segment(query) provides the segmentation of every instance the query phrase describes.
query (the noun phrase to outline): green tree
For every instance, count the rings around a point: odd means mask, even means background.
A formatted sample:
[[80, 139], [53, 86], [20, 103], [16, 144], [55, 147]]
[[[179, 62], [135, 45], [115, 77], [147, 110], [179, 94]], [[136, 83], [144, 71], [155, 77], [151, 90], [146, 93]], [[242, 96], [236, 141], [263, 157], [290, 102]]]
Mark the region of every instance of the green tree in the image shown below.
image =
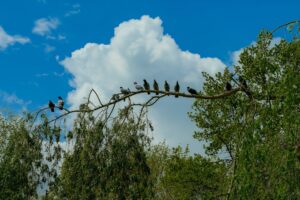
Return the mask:
[[33, 131], [29, 131], [32, 117], [29, 115], [26, 116], [18, 117], [6, 117], [0, 116], [0, 199], [33, 199], [38, 197], [37, 188], [41, 187], [45, 184], [46, 178], [50, 176], [51, 171], [47, 164], [43, 163], [44, 157], [42, 153], [42, 138], [40, 133], [41, 129], [36, 129]]
[[227, 170], [224, 163], [220, 161], [216, 160], [212, 160], [208, 158], [204, 158], [199, 155], [189, 156], [189, 150], [187, 147], [184, 152], [181, 147], [176, 147], [178, 148], [174, 148], [169, 158], [161, 181], [163, 186], [165, 190], [165, 197], [161, 199], [183, 199], [181, 200], [190, 199], [217, 199], [220, 197], [226, 196], [225, 186], [227, 182], [226, 175]]
[[300, 197], [300, 173], [299, 162], [295, 148], [300, 135], [300, 114], [299, 110], [300, 100], [300, 43], [297, 38], [290, 41], [282, 40], [278, 44], [272, 45], [272, 35], [268, 32], [263, 32], [259, 35], [257, 43], [244, 50], [240, 57], [239, 65], [234, 67], [235, 73], [230, 73], [227, 69], [223, 74], [219, 73], [214, 78], [205, 73], [204, 94], [210, 95], [222, 92], [227, 81], [237, 87], [241, 87], [244, 91], [229, 96], [224, 99], [206, 100], [197, 100], [193, 105], [194, 110], [190, 115], [200, 130], [194, 134], [195, 139], [207, 141], [206, 153], [212, 157], [225, 150], [229, 156], [223, 156], [224, 162], [229, 158], [228, 169], [228, 176], [231, 183], [227, 185], [228, 199], [296, 199]]
[[152, 185], [150, 177], [150, 169], [147, 163], [146, 152], [150, 144], [150, 140], [145, 133], [145, 129], [146, 123], [142, 120], [135, 117], [131, 108], [126, 107], [125, 109], [121, 110], [116, 118], [108, 125], [106, 120], [95, 119], [92, 114], [80, 113], [69, 136], [75, 138], [75, 142], [74, 151], [65, 155], [59, 180], [52, 186], [47, 198], [72, 199], [149, 199], [152, 195]]

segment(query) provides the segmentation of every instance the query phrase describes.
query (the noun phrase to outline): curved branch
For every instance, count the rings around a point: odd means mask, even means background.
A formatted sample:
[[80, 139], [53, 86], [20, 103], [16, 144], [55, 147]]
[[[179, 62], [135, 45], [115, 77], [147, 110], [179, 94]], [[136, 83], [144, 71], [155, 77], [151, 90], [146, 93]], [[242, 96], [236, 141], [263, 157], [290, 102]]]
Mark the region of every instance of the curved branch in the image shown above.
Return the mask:
[[[153, 103], [149, 104], [152, 101], [148, 102], [148, 106], [150, 106], [154, 104], [161, 98], [167, 95], [175, 96], [176, 95], [180, 97], [190, 98], [199, 99], [220, 99], [234, 94], [238, 92], [239, 91], [243, 91], [241, 87], [236, 87], [238, 88], [233, 89], [230, 91], [226, 91], [223, 93], [216, 95], [209, 96], [207, 95], [193, 95], [184, 93], [170, 92], [151, 90], [144, 90], [132, 92], [130, 94], [122, 96], [122, 97], [117, 100], [111, 101], [105, 104], [101, 104], [101, 105], [92, 109], [80, 109], [74, 110], [68, 111], [70, 110], [64, 109], [67, 113], [62, 114], [54, 119], [48, 121], [50, 122], [47, 123], [51, 123], [59, 119], [72, 113], [84, 113], [93, 112], [98, 110], [104, 108], [122, 101], [133, 96], [140, 94], [149, 92], [151, 93], [155, 93], [164, 94], [160, 96], [155, 96], [150, 99], [151, 100], [155, 99], [153, 98], [158, 98]], [[48, 108], [43, 108], [43, 110], [47, 109]], [[137, 104], [133, 104], [131, 105], [135, 105]]]
[[99, 96], [97, 92], [93, 89], [91, 89], [88, 96], [88, 105], [90, 102], [90, 98], [92, 93], [94, 93], [96, 96], [101, 106], [102, 105], [103, 105]]
[[295, 23], [300, 23], [300, 20], [295, 20], [290, 22], [289, 22], [281, 25], [277, 27], [273, 30], [272, 29], [271, 34], [275, 33], [277, 31], [282, 28]]

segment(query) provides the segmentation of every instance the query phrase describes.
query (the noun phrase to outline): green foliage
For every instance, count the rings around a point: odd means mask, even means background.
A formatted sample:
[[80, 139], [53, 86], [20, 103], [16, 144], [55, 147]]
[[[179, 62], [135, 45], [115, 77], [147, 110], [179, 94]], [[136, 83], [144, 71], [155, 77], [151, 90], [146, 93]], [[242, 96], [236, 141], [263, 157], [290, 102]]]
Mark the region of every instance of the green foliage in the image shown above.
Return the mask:
[[241, 77], [246, 80], [248, 86], [247, 90], [248, 95], [243, 91], [224, 99], [214, 100], [197, 100], [194, 105], [194, 112], [189, 114], [201, 130], [194, 134], [195, 139], [208, 141], [207, 150], [208, 155], [215, 156], [221, 151], [226, 151], [230, 160], [228, 173], [231, 180], [228, 189], [230, 199], [271, 199], [294, 199], [300, 196], [300, 171], [295, 149], [300, 133], [300, 114], [299, 110], [300, 100], [300, 44], [299, 40], [288, 41], [282, 40], [279, 44], [271, 45], [272, 37], [269, 32], [262, 32], [256, 44], [244, 50], [240, 57], [240, 63], [235, 68], [236, 75], [231, 74], [227, 69], [224, 74], [217, 74], [215, 78], [205, 74], [206, 80], [204, 87], [204, 94], [214, 94], [222, 92], [226, 82], [234, 79], [235, 87], [242, 86], [237, 80]]
[[174, 149], [168, 160], [167, 165], [165, 169], [165, 174], [162, 178], [162, 184], [166, 192], [165, 199], [212, 199], [217, 198], [222, 196], [226, 196], [226, 191], [224, 191], [226, 182], [226, 167], [223, 162], [214, 161], [210, 159], [201, 157], [200, 155], [188, 156], [189, 150], [187, 149], [183, 152], [181, 148], [179, 147]]
[[26, 117], [14, 117], [8, 118], [0, 117], [0, 193], [0, 199], [27, 199], [37, 197], [37, 187], [43, 185], [43, 180], [45, 180], [45, 175], [49, 176], [50, 171], [46, 164], [42, 163], [43, 157], [41, 149], [42, 141], [37, 129], [31, 132], [28, 129], [31, 119], [29, 115]]
[[105, 126], [105, 121], [97, 120], [90, 116], [84, 116], [85, 114], [80, 114], [72, 131], [72, 135], [76, 139], [73, 152], [66, 154], [59, 179], [51, 189], [47, 198], [51, 199], [55, 197], [61, 199], [65, 198], [70, 199], [146, 199], [152, 196], [150, 176], [150, 169], [146, 161], [146, 151], [150, 144], [149, 138], [144, 134], [145, 124], [144, 120], [137, 124], [137, 120], [130, 109], [126, 108], [120, 111], [118, 117], [114, 119], [110, 126]]

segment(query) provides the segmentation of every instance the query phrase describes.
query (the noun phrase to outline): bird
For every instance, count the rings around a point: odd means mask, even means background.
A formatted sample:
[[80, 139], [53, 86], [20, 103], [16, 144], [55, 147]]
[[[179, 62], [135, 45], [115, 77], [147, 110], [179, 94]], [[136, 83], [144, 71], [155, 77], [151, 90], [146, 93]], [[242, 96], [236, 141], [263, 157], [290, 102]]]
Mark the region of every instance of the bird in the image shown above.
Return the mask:
[[[168, 81], [165, 81], [164, 86], [165, 91], [168, 92], [170, 91], [170, 87], [168, 83], [166, 82]], [[168, 93], [168, 95], [169, 95], [169, 94]]]
[[130, 94], [130, 89], [129, 88], [127, 89], [122, 88], [124, 87], [120, 87], [120, 90], [122, 94], [126, 95]]
[[150, 93], [149, 89], [150, 91], [150, 86], [148, 82], [144, 79], [143, 82], [144, 80], [144, 87], [146, 91], [147, 89], [147, 93], [150, 94]]
[[193, 95], [197, 95], [197, 91], [195, 89], [188, 87], [187, 88], [188, 92]]
[[143, 89], [143, 87], [136, 82], [134, 82], [135, 87], [137, 90], [138, 91], [142, 91]]
[[226, 89], [227, 91], [231, 91], [232, 89], [232, 84], [231, 86], [230, 82], [226, 82]]
[[[129, 94], [130, 94], [130, 89], [129, 88], [127, 89], [122, 88], [124, 87], [120, 87], [120, 90], [123, 95], [124, 93], [124, 97], [125, 96]], [[127, 98], [124, 98], [124, 102], [125, 100]]]
[[52, 113], [53, 111], [54, 113], [55, 105], [51, 100], [50, 100], [49, 99], [49, 104], [48, 105]]
[[64, 102], [61, 96], [58, 97], [57, 107], [61, 110], [63, 110], [64, 104]]
[[159, 92], [159, 87], [157, 82], [155, 81], [157, 80], [154, 80], [153, 87], [156, 92], [156, 96], [157, 95], [159, 94], [158, 90]]
[[174, 89], [176, 93], [175, 98], [178, 98], [178, 94], [180, 90], [180, 87], [178, 81], [177, 81], [175, 86]]
[[112, 98], [110, 98], [114, 101], [118, 101], [120, 97], [119, 98], [119, 94], [113, 94]]

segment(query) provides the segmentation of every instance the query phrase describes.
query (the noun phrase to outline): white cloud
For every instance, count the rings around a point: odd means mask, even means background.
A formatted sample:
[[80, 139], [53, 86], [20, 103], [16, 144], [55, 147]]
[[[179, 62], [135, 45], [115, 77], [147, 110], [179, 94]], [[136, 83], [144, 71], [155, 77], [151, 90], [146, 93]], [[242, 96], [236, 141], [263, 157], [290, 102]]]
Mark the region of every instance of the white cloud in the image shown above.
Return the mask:
[[65, 17], [68, 17], [74, 15], [79, 14], [81, 10], [80, 9], [80, 4], [76, 3], [77, 4], [73, 4], [71, 9], [65, 13]]
[[45, 36], [50, 39], [55, 39], [54, 36], [51, 35], [52, 31], [56, 29], [59, 26], [60, 22], [58, 18], [54, 18], [48, 17], [50, 18], [41, 18], [35, 21], [35, 24], [32, 30], [32, 32], [36, 34], [41, 36]]
[[39, 74], [35, 74], [35, 77], [41, 78], [39, 77], [46, 77], [50, 75], [47, 73], [37, 73]]
[[16, 43], [25, 44], [30, 42], [30, 40], [29, 38], [18, 35], [9, 35], [0, 25], [0, 50], [4, 50], [5, 49], [9, 46], [14, 45]]
[[26, 101], [20, 98], [14, 94], [9, 93], [0, 90], [0, 100], [2, 107], [9, 107], [14, 106], [21, 107], [22, 110], [26, 110], [28, 105], [31, 104], [31, 101]]
[[[177, 80], [180, 82], [182, 91], [186, 91], [186, 86], [189, 85], [199, 90], [202, 86], [203, 80], [201, 73], [204, 71], [213, 74], [223, 70], [226, 66], [217, 58], [212, 58], [208, 57], [204, 58], [197, 54], [181, 50], [171, 36], [163, 32], [162, 22], [160, 18], [152, 18], [148, 16], [144, 16], [139, 19], [133, 19], [122, 23], [115, 28], [114, 35], [111, 39], [110, 44], [104, 44], [88, 43], [84, 47], [73, 52], [71, 56], [61, 61], [61, 63], [67, 71], [73, 75], [73, 79], [69, 82], [74, 89], [68, 95], [68, 100], [72, 109], [77, 108], [87, 95], [91, 88], [93, 88], [100, 93], [101, 97], [108, 99], [114, 93], [119, 92], [119, 87], [122, 86], [133, 88], [133, 82], [137, 80], [140, 84], [145, 77], [151, 84], [154, 78], [160, 83], [161, 88], [164, 80], [168, 80], [172, 88]], [[175, 145], [181, 142], [186, 143], [191, 143], [194, 126], [187, 117], [187, 113], [193, 101], [180, 98], [178, 100], [171, 96], [170, 99], [160, 103], [151, 109], [151, 119], [154, 123], [155, 129], [154, 138], [166, 139], [170, 145]], [[182, 138], [190, 138], [189, 142]], [[162, 109], [169, 113], [161, 112]]]
[[49, 53], [55, 51], [56, 48], [54, 46], [47, 44], [46, 43], [44, 49], [45, 53]]

